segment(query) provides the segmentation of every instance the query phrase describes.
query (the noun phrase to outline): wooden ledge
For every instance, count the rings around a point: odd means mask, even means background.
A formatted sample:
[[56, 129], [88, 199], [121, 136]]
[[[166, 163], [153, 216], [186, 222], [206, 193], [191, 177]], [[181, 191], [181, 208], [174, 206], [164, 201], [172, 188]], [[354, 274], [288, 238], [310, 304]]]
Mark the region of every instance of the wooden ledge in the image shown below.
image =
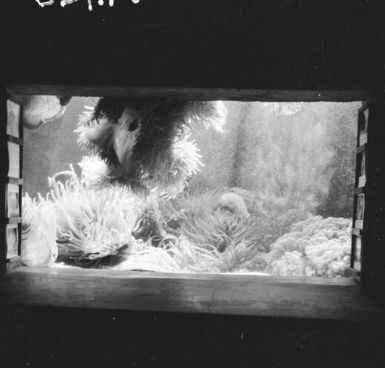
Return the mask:
[[95, 270], [59, 268], [32, 268], [20, 267], [0, 279], [0, 304], [37, 305], [47, 306], [156, 311], [242, 315], [349, 320], [385, 320], [385, 309], [377, 306], [360, 292], [359, 286], [351, 279], [322, 279], [274, 277], [267, 276], [223, 274], [219, 275], [203, 274], [173, 274], [132, 271]]

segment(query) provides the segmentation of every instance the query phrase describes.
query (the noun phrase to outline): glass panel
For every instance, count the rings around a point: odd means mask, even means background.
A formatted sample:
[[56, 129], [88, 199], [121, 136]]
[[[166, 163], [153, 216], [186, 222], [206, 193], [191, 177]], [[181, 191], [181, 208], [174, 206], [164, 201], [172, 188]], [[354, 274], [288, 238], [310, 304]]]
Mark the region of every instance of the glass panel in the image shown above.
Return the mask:
[[6, 203], [7, 209], [6, 214], [7, 212], [7, 217], [18, 217], [20, 216], [19, 205], [19, 187], [16, 185], [12, 184], [8, 184], [7, 189], [7, 198]]
[[8, 142], [9, 160], [9, 170], [8, 175], [9, 177], [20, 178], [20, 146], [14, 143], [10, 142]]
[[364, 194], [361, 194], [357, 196], [357, 205], [356, 212], [355, 227], [359, 229], [361, 229], [363, 228], [363, 224], [365, 205], [365, 201]]
[[21, 106], [9, 100], [7, 100], [7, 134], [16, 137], [20, 137], [19, 132], [20, 107]]
[[136, 99], [122, 100], [73, 97], [61, 120], [52, 121], [36, 130], [25, 130], [23, 152], [24, 189], [23, 206], [23, 257], [25, 247], [39, 264], [46, 265], [58, 246], [58, 268], [63, 261], [67, 266], [172, 272], [226, 273], [262, 273], [266, 275], [326, 277], [349, 276], [352, 245], [351, 231], [353, 214], [357, 136], [357, 112], [361, 102], [345, 103], [299, 103], [216, 101], [206, 102]]
[[18, 256], [18, 225], [7, 225], [7, 258], [11, 258], [17, 256]]
[[358, 187], [364, 187], [366, 183], [366, 152], [362, 152], [358, 155], [357, 160], [358, 158], [358, 166], [359, 174], [358, 172], [359, 177], [358, 182]]
[[367, 109], [359, 113], [359, 145], [363, 145], [363, 144], [367, 143], [367, 130], [369, 113], [369, 109]]
[[353, 247], [353, 255], [354, 257], [353, 262], [353, 266], [355, 270], [360, 271], [361, 269], [361, 255], [362, 241], [362, 237], [358, 236], [355, 236], [353, 242], [354, 242]]

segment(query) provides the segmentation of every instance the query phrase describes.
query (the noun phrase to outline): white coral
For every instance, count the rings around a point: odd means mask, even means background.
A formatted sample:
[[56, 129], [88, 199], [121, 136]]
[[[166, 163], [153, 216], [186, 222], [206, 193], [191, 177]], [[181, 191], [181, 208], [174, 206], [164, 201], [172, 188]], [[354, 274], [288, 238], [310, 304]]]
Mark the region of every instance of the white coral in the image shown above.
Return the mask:
[[107, 174], [108, 169], [106, 163], [97, 156], [84, 156], [78, 164], [82, 171], [81, 176], [81, 183], [87, 187], [91, 187], [99, 184], [103, 181]]
[[55, 209], [53, 203], [42, 198], [39, 201], [33, 200], [26, 194], [23, 200], [23, 216], [22, 231], [21, 254], [21, 260], [24, 265], [29, 266], [50, 266], [56, 261], [58, 254], [58, 250], [56, 242], [56, 222]]
[[242, 197], [242, 196], [236, 193], [230, 192], [224, 192], [220, 197], [217, 204], [217, 207], [230, 210], [233, 214], [242, 218], [246, 219], [250, 217], [245, 201]]
[[268, 264], [266, 271], [275, 275], [288, 276], [316, 276], [331, 277], [346, 276], [349, 271], [351, 245], [350, 232], [351, 220], [342, 218], [324, 218], [320, 216], [312, 216], [306, 220], [296, 223], [291, 227], [291, 231], [283, 236], [273, 243], [270, 253], [266, 257]]

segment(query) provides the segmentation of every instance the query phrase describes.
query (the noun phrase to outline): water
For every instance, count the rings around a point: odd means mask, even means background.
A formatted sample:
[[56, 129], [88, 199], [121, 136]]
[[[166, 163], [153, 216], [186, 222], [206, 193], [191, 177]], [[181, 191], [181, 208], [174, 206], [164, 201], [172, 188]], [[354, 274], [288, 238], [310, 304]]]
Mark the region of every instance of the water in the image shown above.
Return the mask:
[[[141, 111], [151, 109], [150, 104], [135, 100], [115, 124], [111, 124], [110, 116], [100, 116], [99, 125], [92, 121], [78, 130], [77, 123], [85, 105], [94, 106], [97, 99], [73, 98], [63, 117], [34, 131], [25, 130], [24, 161], [24, 192], [36, 200], [25, 197], [23, 203], [24, 250], [28, 250], [27, 264], [53, 266], [65, 263], [75, 267], [104, 267], [123, 270], [136, 269], [168, 272], [249, 273], [289, 276], [347, 276], [350, 259], [350, 230], [352, 213], [356, 126], [358, 103], [304, 103], [220, 102], [208, 105], [200, 104], [183, 105], [172, 102], [166, 109], [158, 108], [150, 125]], [[183, 134], [176, 140], [179, 130], [172, 129], [174, 117], [187, 120]], [[119, 103], [106, 101], [103, 108], [107, 111], [119, 110]], [[151, 127], [165, 120], [170, 129], [166, 131]], [[79, 134], [86, 149], [78, 147]], [[51, 249], [52, 257], [41, 256]], [[92, 158], [90, 149], [99, 154]]]

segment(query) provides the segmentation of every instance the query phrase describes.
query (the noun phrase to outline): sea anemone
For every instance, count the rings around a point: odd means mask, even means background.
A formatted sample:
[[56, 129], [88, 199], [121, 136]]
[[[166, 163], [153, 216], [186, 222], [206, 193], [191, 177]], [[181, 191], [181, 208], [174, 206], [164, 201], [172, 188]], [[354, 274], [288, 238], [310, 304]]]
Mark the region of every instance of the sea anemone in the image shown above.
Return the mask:
[[226, 119], [226, 108], [222, 102], [213, 102], [174, 100], [144, 99], [126, 99], [100, 98], [95, 108], [89, 107], [80, 117], [78, 127], [75, 131], [78, 135], [78, 143], [100, 157], [106, 162], [108, 168], [107, 177], [110, 182], [122, 183], [134, 190], [142, 192], [158, 190], [162, 194], [174, 195], [183, 189], [187, 179], [196, 172], [201, 164], [199, 160], [199, 152], [194, 142], [188, 140], [190, 133], [190, 124], [201, 122], [206, 128], [210, 126], [220, 131]]
[[41, 197], [38, 201], [31, 199], [27, 193], [23, 199], [22, 226], [21, 257], [22, 263], [27, 266], [50, 266], [56, 261], [58, 254], [58, 250], [56, 242], [56, 224], [55, 209], [53, 203]]
[[[281, 214], [260, 203], [251, 192], [236, 188], [223, 188], [201, 194], [185, 191], [174, 198], [151, 196], [145, 199], [137, 195], [125, 186], [106, 183], [100, 185], [99, 174], [105, 170], [97, 158], [85, 158], [79, 165], [82, 170], [81, 175], [77, 174], [72, 166], [66, 171], [58, 173], [49, 178], [50, 192], [44, 199], [40, 194], [36, 200], [26, 195], [23, 200], [23, 241], [24, 263], [28, 265], [50, 265], [56, 257], [54, 252], [56, 239], [59, 251], [58, 261], [81, 267], [106, 267], [123, 270], [143, 270], [164, 272], [259, 273], [287, 276], [346, 276], [350, 257], [350, 220], [341, 218], [323, 218], [319, 216], [308, 216], [307, 220], [302, 220], [304, 213], [295, 209]], [[140, 217], [152, 210], [157, 233], [161, 237], [154, 248], [153, 236], [135, 238], [135, 225]], [[223, 203], [225, 193], [242, 206], [229, 206], [228, 201]], [[289, 232], [282, 235], [287, 227]]]
[[[54, 205], [57, 224], [57, 235], [61, 253], [59, 259], [65, 257], [67, 261], [81, 261], [85, 264], [102, 260], [109, 256], [117, 255], [121, 249], [129, 246], [132, 240], [131, 230], [136, 217], [136, 208], [138, 204], [138, 199], [124, 187], [116, 185], [94, 189], [88, 186], [92, 181], [89, 172], [83, 170], [81, 180], [76, 174], [72, 166], [71, 170], [57, 174], [49, 180], [50, 188], [49, 198]], [[63, 175], [69, 177], [64, 184], [56, 179]]]

